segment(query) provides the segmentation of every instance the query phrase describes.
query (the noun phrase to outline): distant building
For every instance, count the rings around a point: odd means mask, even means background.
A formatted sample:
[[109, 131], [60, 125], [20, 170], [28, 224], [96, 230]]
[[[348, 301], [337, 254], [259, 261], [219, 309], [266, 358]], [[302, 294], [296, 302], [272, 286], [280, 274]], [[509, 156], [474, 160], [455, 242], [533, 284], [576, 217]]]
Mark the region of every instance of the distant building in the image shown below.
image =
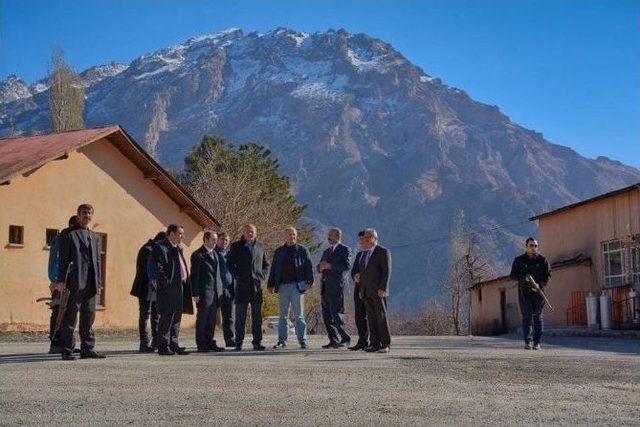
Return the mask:
[[[49, 295], [47, 271], [49, 243], [58, 231], [66, 227], [69, 218], [80, 203], [90, 203], [96, 208], [91, 228], [102, 238], [104, 291], [99, 295], [99, 307], [96, 320], [97, 327], [137, 328], [138, 316], [137, 300], [128, 294], [135, 274], [137, 251], [146, 241], [171, 223], [178, 222], [185, 226], [185, 257], [201, 244], [203, 229], [218, 227], [217, 221], [201, 206], [118, 125], [99, 128], [36, 136], [7, 138], [0, 141], [0, 325], [44, 325], [48, 324], [49, 310], [35, 299]], [[185, 321], [190, 324], [193, 320], [188, 317]]]
[[[640, 183], [633, 185], [532, 217], [530, 220], [539, 222], [539, 239], [541, 252], [551, 262], [552, 274], [547, 293], [555, 311], [545, 310], [545, 324], [550, 326], [587, 325], [585, 298], [589, 292], [600, 294], [604, 289], [611, 295], [614, 327], [625, 327], [631, 325], [633, 304], [628, 295], [632, 287], [640, 290]], [[494, 334], [515, 330], [520, 324], [516, 285], [507, 275], [473, 285], [470, 289], [471, 319], [471, 331], [475, 334]]]

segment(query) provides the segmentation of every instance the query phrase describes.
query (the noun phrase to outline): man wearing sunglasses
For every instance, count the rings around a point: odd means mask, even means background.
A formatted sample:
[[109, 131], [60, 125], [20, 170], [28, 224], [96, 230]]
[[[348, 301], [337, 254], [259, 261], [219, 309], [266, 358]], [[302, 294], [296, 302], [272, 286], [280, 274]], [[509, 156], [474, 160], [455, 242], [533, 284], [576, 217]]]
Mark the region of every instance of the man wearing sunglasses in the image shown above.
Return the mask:
[[526, 253], [519, 256], [514, 259], [510, 276], [514, 280], [518, 282], [519, 303], [522, 316], [522, 323], [525, 345], [525, 349], [530, 349], [539, 350], [543, 329], [542, 311], [545, 303], [542, 295], [533, 288], [526, 279], [527, 274], [533, 276], [532, 277], [542, 290], [547, 286], [550, 275], [550, 268], [546, 259], [538, 253], [538, 243], [534, 238], [528, 237], [525, 243]]

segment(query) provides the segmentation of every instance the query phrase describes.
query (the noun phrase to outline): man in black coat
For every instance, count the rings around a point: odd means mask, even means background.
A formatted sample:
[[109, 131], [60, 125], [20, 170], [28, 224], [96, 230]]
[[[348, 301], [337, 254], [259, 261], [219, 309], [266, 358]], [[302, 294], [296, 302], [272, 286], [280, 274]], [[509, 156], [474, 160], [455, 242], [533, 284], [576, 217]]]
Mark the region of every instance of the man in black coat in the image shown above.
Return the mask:
[[359, 258], [358, 272], [354, 276], [354, 281], [358, 283], [360, 295], [364, 302], [368, 321], [370, 337], [370, 346], [364, 351], [373, 352], [388, 353], [391, 340], [388, 321], [387, 299], [389, 294], [389, 284], [391, 269], [391, 258], [389, 250], [379, 245], [377, 232], [373, 229], [366, 229], [363, 238], [363, 252]]
[[235, 285], [233, 276], [227, 266], [229, 252], [230, 240], [229, 235], [224, 232], [218, 233], [218, 238], [215, 249], [218, 254], [219, 258], [220, 275], [223, 285], [223, 293], [220, 299], [220, 308], [223, 334], [226, 347], [236, 347], [234, 324], [235, 309], [234, 305], [235, 291]]
[[[95, 351], [95, 337], [93, 325], [95, 319], [96, 297], [101, 286], [101, 274], [102, 268], [100, 255], [101, 251], [101, 242], [99, 236], [88, 228], [93, 216], [94, 210], [90, 204], [82, 204], [77, 208], [78, 224], [60, 235], [58, 269], [58, 280], [54, 287], [59, 293], [66, 286], [70, 292], [60, 331], [60, 342], [63, 348], [62, 353], [62, 360], [75, 360], [73, 336], [77, 317], [80, 312], [79, 333], [81, 341], [81, 358], [104, 358], [104, 355]], [[66, 270], [70, 271], [65, 285]]]
[[530, 274], [537, 284], [543, 289], [547, 286], [551, 274], [549, 264], [545, 257], [538, 253], [538, 243], [534, 238], [530, 237], [525, 241], [525, 253], [515, 258], [513, 262], [510, 277], [518, 282], [519, 304], [522, 316], [523, 333], [525, 344], [525, 349], [530, 349], [539, 350], [543, 331], [543, 322], [542, 313], [545, 302], [541, 294], [533, 289], [531, 285], [526, 281], [526, 276]]
[[320, 262], [317, 267], [317, 271], [321, 274], [321, 299], [322, 313], [329, 341], [323, 348], [340, 348], [350, 343], [350, 337], [345, 329], [344, 314], [344, 287], [347, 282], [352, 260], [350, 249], [341, 243], [342, 231], [336, 227], [329, 230], [327, 239], [330, 245], [323, 253]]
[[178, 338], [182, 313], [193, 314], [193, 309], [189, 277], [187, 265], [180, 245], [184, 237], [184, 229], [182, 225], [176, 224], [170, 224], [167, 230], [167, 238], [154, 246], [151, 257], [153, 274], [157, 288], [157, 308], [159, 316], [158, 333], [158, 354], [164, 356], [177, 354], [181, 355], [188, 354], [185, 348], [179, 346]]
[[[154, 352], [157, 347], [157, 328], [158, 324], [157, 305], [155, 299], [150, 297], [149, 292], [150, 279], [148, 272], [148, 266], [153, 248], [158, 243], [166, 238], [166, 232], [159, 232], [156, 236], [143, 245], [138, 252], [136, 264], [136, 275], [133, 282], [130, 294], [138, 298], [139, 310], [139, 334], [140, 338], [139, 353], [149, 353]], [[151, 332], [152, 339], [150, 344], [147, 322], [150, 320]]]
[[218, 347], [213, 340], [217, 309], [223, 290], [218, 254], [215, 250], [215, 246], [217, 239], [217, 234], [212, 231], [205, 231], [202, 246], [191, 254], [191, 279], [192, 295], [197, 306], [196, 329], [196, 342], [198, 352], [224, 351], [224, 348]]
[[248, 305], [251, 304], [253, 345], [254, 350], [261, 351], [265, 349], [262, 343], [262, 312], [263, 296], [262, 283], [267, 276], [269, 268], [264, 245], [257, 241], [257, 231], [254, 225], [249, 224], [244, 227], [243, 235], [240, 240], [233, 243], [230, 248], [227, 265], [234, 278], [236, 286], [235, 294], [236, 310], [236, 351], [241, 351], [245, 333], [245, 328]]
[[[369, 331], [364, 301], [361, 297], [360, 286], [355, 280], [356, 275], [360, 272], [360, 262], [364, 252], [361, 250], [356, 254], [350, 274], [354, 283], [354, 292], [353, 296], [354, 302], [354, 314], [356, 326], [359, 338], [357, 343], [348, 349], [354, 351], [363, 350], [369, 347]], [[362, 250], [365, 231], [363, 230], [358, 233], [359, 246]]]

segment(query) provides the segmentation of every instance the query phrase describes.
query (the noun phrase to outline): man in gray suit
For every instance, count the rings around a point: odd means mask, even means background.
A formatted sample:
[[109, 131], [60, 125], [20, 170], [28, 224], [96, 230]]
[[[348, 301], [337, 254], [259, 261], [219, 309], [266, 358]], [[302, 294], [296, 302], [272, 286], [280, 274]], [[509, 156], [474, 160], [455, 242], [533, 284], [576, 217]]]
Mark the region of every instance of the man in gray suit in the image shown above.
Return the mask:
[[350, 249], [341, 243], [342, 231], [336, 227], [329, 230], [327, 239], [330, 245], [323, 253], [320, 263], [315, 267], [322, 278], [321, 297], [322, 315], [330, 342], [322, 347], [327, 349], [348, 346], [350, 342], [350, 337], [345, 329], [344, 314], [344, 287], [347, 282], [348, 275], [351, 268], [352, 259]]
[[388, 319], [387, 300], [389, 293], [389, 282], [391, 270], [391, 256], [389, 250], [379, 245], [377, 232], [373, 229], [366, 229], [363, 238], [363, 252], [358, 261], [360, 265], [354, 277], [355, 282], [359, 285], [360, 295], [364, 302], [369, 325], [370, 345], [365, 351], [370, 352], [389, 353], [390, 339]]
[[[99, 236], [88, 228], [93, 216], [94, 210], [90, 204], [83, 204], [77, 208], [78, 224], [60, 235], [58, 267], [58, 279], [53, 288], [60, 293], [66, 286], [70, 292], [60, 331], [60, 341], [63, 348], [62, 353], [62, 360], [75, 360], [73, 337], [77, 317], [80, 313], [79, 332], [81, 340], [81, 358], [105, 358], [104, 354], [99, 353], [94, 350], [95, 338], [93, 323], [95, 319], [96, 297], [102, 284], [101, 277], [102, 268], [100, 255], [101, 251], [101, 242]], [[69, 269], [67, 283], [64, 282]]]

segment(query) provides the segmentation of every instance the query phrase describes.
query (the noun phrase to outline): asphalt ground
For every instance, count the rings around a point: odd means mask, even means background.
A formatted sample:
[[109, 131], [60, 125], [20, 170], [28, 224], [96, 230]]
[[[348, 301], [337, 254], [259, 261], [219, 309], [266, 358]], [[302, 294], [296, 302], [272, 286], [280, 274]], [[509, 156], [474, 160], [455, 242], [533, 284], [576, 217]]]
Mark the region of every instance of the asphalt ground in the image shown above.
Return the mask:
[[[107, 353], [107, 359], [64, 362], [57, 356], [44, 354], [49, 344], [43, 339], [22, 341], [0, 340], [0, 424], [115, 424], [182, 425], [207, 424], [230, 425], [412, 425], [450, 424], [479, 425], [567, 424], [640, 425], [640, 346], [637, 339], [549, 337], [541, 351], [524, 350], [519, 340], [501, 337], [393, 337], [391, 353], [383, 354], [320, 349], [325, 338], [311, 337], [309, 350], [301, 350], [294, 341], [286, 350], [227, 352], [164, 357], [137, 353], [137, 342], [133, 336], [102, 336], [98, 333], [96, 349]], [[183, 345], [193, 342], [192, 331], [187, 331], [182, 338]], [[274, 345], [271, 336], [264, 344]]]

